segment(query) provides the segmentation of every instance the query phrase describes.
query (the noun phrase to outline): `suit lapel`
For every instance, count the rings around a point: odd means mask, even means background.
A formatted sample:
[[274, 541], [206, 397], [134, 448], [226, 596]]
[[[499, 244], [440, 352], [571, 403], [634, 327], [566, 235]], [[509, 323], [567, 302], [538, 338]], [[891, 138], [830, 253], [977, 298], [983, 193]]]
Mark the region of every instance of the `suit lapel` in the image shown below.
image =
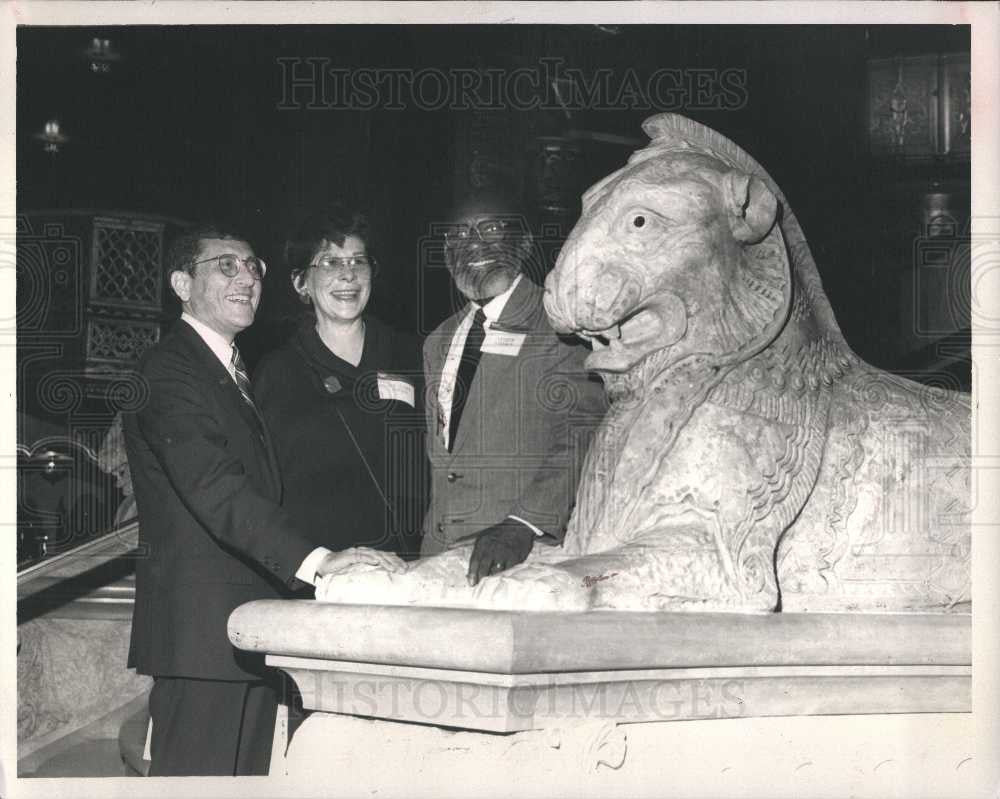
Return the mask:
[[445, 320], [432, 336], [432, 346], [429, 352], [431, 369], [434, 376], [440, 376], [456, 330], [460, 322], [468, 312], [470, 306], [466, 305], [462, 310]]
[[505, 305], [503, 310], [495, 325], [508, 330], [523, 331], [532, 331], [537, 325], [538, 316], [543, 309], [541, 299], [543, 291], [524, 274]]
[[280, 474], [275, 452], [266, 427], [263, 421], [245, 401], [230, 373], [211, 349], [191, 326], [180, 320], [175, 329], [191, 350], [192, 356], [201, 363], [207, 380], [216, 394], [220, 399], [222, 406], [227, 413], [227, 418], [223, 420], [226, 425], [232, 425], [235, 419], [240, 419], [251, 437], [257, 440], [266, 454], [268, 478], [276, 490], [280, 492]]
[[423, 375], [429, 389], [426, 409], [428, 418], [428, 432], [433, 443], [430, 451], [445, 451], [442, 442], [441, 424], [442, 412], [438, 398], [444, 365], [450, 346], [459, 322], [468, 311], [467, 305], [463, 309], [444, 320], [439, 327], [428, 336], [425, 345], [427, 357], [427, 374]]

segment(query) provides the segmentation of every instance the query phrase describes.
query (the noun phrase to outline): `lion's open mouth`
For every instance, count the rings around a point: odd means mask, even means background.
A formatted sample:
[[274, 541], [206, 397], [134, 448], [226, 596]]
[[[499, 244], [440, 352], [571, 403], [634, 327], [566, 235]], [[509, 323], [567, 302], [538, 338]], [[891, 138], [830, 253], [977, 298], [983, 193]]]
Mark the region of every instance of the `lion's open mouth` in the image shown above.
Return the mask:
[[662, 326], [659, 316], [654, 311], [646, 309], [637, 309], [614, 325], [600, 330], [581, 330], [575, 331], [578, 336], [590, 342], [595, 352], [609, 348], [620, 349], [645, 342], [656, 337]]
[[614, 324], [601, 329], [579, 328], [572, 332], [591, 343], [592, 351], [585, 361], [586, 368], [593, 371], [614, 372], [626, 372], [652, 352], [672, 347], [687, 335], [688, 323], [686, 308], [682, 300], [673, 292], [661, 291], [642, 304], [626, 313]]

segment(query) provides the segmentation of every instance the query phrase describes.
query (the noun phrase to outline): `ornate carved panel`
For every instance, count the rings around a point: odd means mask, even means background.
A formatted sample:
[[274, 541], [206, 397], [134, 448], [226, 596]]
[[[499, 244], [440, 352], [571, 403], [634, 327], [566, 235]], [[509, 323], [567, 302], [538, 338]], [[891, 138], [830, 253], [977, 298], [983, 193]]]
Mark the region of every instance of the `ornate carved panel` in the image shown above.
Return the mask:
[[971, 91], [969, 54], [936, 54], [869, 60], [869, 91], [868, 120], [870, 147], [873, 155], [915, 158], [951, 157], [968, 158], [970, 151]]
[[104, 363], [114, 367], [134, 363], [144, 351], [158, 341], [160, 330], [158, 322], [127, 319], [116, 319], [92, 317], [88, 320], [86, 356], [89, 367]]
[[869, 130], [872, 153], [930, 157], [938, 151], [937, 124], [938, 59], [936, 55], [874, 60], [869, 63]]

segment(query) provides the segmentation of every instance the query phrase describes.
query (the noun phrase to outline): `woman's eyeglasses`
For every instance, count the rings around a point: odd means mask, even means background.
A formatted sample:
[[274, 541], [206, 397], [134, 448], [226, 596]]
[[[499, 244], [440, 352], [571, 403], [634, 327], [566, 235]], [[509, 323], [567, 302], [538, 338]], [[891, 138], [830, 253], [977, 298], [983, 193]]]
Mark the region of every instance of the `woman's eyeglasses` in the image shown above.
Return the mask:
[[377, 263], [374, 257], [366, 255], [344, 257], [324, 256], [309, 266], [317, 269], [325, 276], [340, 274], [348, 270], [359, 276], [371, 276], [377, 268]]
[[254, 256], [243, 259], [234, 254], [224, 254], [192, 263], [192, 267], [215, 260], [219, 271], [229, 279], [237, 276], [241, 263], [250, 276], [259, 281], [263, 279], [266, 272], [266, 265], [264, 261]]

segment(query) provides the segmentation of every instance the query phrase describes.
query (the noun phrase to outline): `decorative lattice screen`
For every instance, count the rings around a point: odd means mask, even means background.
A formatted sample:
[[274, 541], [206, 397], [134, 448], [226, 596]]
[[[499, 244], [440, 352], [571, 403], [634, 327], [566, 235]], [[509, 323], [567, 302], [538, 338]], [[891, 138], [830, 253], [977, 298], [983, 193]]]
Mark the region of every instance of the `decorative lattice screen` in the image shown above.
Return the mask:
[[96, 216], [93, 220], [91, 274], [86, 343], [87, 372], [95, 376], [133, 367], [141, 354], [159, 339], [163, 284], [162, 264], [163, 252], [163, 224], [149, 220]]
[[100, 217], [94, 217], [91, 298], [92, 302], [122, 307], [137, 308], [159, 311], [161, 300], [162, 225], [147, 222]]
[[99, 362], [111, 364], [133, 364], [143, 352], [159, 339], [159, 325], [154, 322], [145, 322], [126, 320], [101, 319], [92, 317], [88, 323], [87, 346], [87, 361], [92, 362]]

